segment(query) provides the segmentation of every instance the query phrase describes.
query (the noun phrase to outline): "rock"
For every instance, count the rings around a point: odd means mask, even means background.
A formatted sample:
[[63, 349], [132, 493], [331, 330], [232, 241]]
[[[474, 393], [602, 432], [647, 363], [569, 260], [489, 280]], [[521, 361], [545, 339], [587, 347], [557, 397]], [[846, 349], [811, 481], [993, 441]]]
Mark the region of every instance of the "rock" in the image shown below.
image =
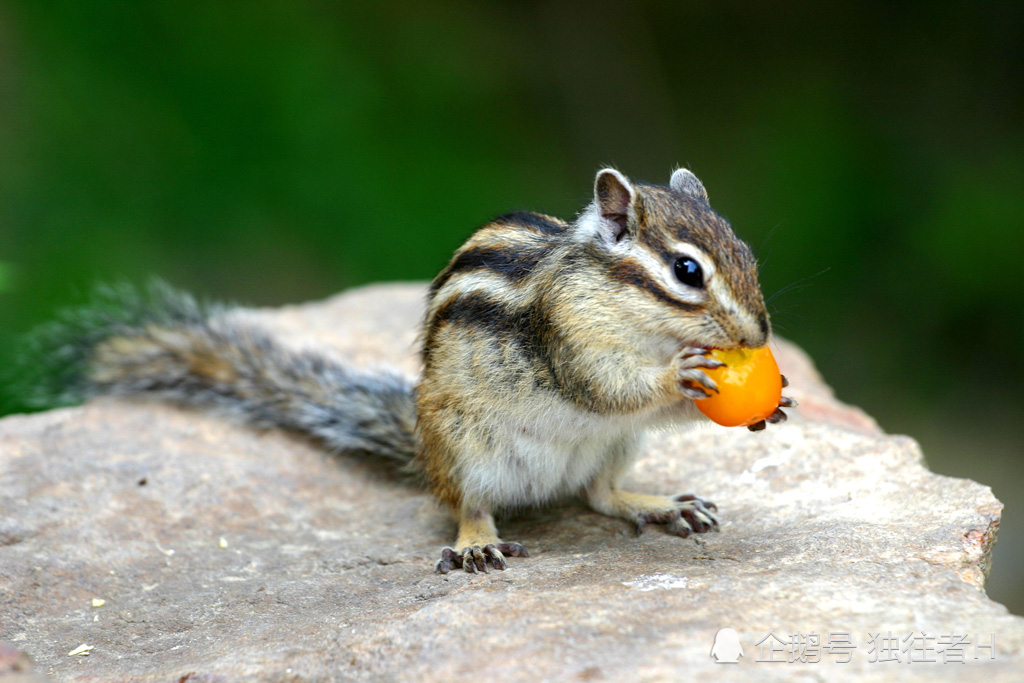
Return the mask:
[[[595, 515], [576, 502], [523, 514], [500, 523], [505, 538], [525, 542], [533, 555], [486, 575], [432, 573], [440, 548], [453, 541], [454, 523], [430, 498], [376, 463], [333, 457], [303, 437], [276, 431], [262, 432], [199, 412], [143, 401], [98, 400], [82, 407], [0, 420], [0, 638], [9, 642], [3, 662], [26, 655], [57, 681], [424, 680], [847, 680], [870, 674], [877, 680], [1020, 680], [1024, 662], [1024, 620], [986, 598], [983, 587], [1002, 507], [986, 486], [929, 473], [914, 440], [882, 433], [870, 416], [836, 401], [801, 350], [780, 340], [777, 356], [801, 405], [786, 424], [759, 433], [715, 427], [655, 435], [631, 476], [634, 489], [651, 492], [699, 491], [719, 504], [722, 532], [683, 540], [651, 526], [641, 538], [624, 522]], [[365, 365], [383, 363], [416, 372], [415, 338], [424, 291], [420, 284], [366, 287], [317, 304], [240, 313], [280, 332], [288, 345], [330, 347], [338, 358]], [[819, 648], [820, 663], [766, 663], [770, 633], [788, 643], [792, 634], [818, 634], [821, 645], [850, 642], [849, 656]], [[738, 664], [720, 665], [709, 655], [718, 630], [736, 629], [743, 652]], [[94, 647], [85, 655], [67, 656], [83, 643]], [[961, 654], [966, 663], [940, 663]]]

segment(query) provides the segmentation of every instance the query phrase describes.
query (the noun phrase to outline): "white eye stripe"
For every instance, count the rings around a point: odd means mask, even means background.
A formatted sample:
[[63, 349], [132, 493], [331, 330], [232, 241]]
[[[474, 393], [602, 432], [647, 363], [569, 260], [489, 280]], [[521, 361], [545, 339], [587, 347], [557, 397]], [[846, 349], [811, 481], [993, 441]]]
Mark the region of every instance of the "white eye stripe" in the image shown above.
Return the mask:
[[633, 247], [630, 251], [633, 258], [649, 273], [656, 274], [663, 270], [664, 266], [659, 255], [650, 250], [647, 246], [641, 243]]

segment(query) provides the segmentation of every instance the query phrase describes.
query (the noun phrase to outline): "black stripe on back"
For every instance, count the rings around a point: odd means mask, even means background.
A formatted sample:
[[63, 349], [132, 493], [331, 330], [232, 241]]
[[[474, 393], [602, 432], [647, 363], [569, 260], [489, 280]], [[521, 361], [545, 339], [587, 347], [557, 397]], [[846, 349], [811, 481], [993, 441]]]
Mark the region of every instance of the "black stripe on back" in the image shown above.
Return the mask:
[[431, 297], [457, 273], [478, 270], [488, 270], [501, 275], [512, 282], [518, 282], [530, 274], [543, 256], [543, 252], [538, 249], [522, 248], [516, 251], [505, 248], [481, 246], [461, 252], [452, 261], [433, 281], [430, 288]]
[[423, 346], [423, 357], [425, 365], [430, 364], [430, 353], [436, 344], [436, 335], [445, 326], [451, 324], [485, 330], [494, 341], [503, 344], [510, 344], [521, 351], [525, 359], [533, 363], [539, 385], [554, 389], [555, 382], [551, 369], [551, 362], [546, 339], [551, 333], [549, 321], [536, 305], [519, 309], [510, 307], [479, 292], [473, 292], [456, 298], [443, 306], [430, 319]]

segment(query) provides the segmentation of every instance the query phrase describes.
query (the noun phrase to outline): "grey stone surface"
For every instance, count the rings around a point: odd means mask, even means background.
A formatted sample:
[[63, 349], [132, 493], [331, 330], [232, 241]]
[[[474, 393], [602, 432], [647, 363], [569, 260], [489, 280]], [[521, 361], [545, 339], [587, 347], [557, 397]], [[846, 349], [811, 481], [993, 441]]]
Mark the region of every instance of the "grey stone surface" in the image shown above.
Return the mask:
[[[200, 412], [151, 403], [100, 400], [82, 407], [0, 420], [0, 639], [14, 646], [2, 651], [0, 676], [26, 676], [23, 654], [32, 657], [35, 673], [60, 681], [617, 680], [892, 680], [1024, 680], [1024, 621], [987, 598], [982, 587], [1002, 508], [986, 486], [929, 473], [914, 440], [883, 434], [869, 416], [835, 400], [802, 351], [780, 340], [776, 353], [800, 405], [787, 424], [758, 433], [712, 426], [655, 435], [631, 477], [635, 489], [650, 492], [698, 491], [719, 503], [722, 532], [693, 539], [670, 537], [654, 525], [640, 538], [623, 522], [598, 516], [574, 501], [502, 521], [503, 536], [526, 543], [534, 556], [511, 560], [508, 572], [432, 574], [439, 549], [453, 539], [454, 524], [430, 498], [374, 464], [331, 456], [298, 435], [253, 430]], [[357, 290], [316, 304], [244, 313], [277, 330], [290, 345], [328, 347], [341, 359], [366, 365], [384, 362], [415, 373], [415, 338], [423, 287], [389, 284]], [[967, 646], [964, 664], [873, 661], [869, 633], [895, 636], [964, 634], [973, 643], [995, 636], [995, 660]], [[854, 647], [849, 664], [824, 651], [819, 663], [759, 663], [756, 641], [768, 635], [848, 633]], [[736, 628], [745, 654], [736, 665], [715, 664], [709, 655], [717, 630]], [[942, 659], [935, 640], [913, 656]], [[87, 656], [67, 656], [82, 643], [94, 646]]]

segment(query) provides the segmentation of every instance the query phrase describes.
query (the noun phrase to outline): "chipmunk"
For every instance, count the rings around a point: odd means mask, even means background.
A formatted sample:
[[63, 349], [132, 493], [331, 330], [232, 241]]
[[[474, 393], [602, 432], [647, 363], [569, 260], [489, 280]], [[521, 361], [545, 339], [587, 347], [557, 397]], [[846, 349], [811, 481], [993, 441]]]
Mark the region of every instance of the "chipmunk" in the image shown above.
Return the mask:
[[[676, 170], [667, 187], [632, 182], [608, 167], [596, 175], [593, 201], [571, 223], [543, 214], [522, 212], [505, 215], [479, 228], [431, 283], [422, 333], [423, 372], [418, 384], [398, 373], [350, 368], [314, 353], [287, 351], [261, 330], [164, 286], [153, 287], [148, 298], [129, 289], [111, 290], [90, 307], [66, 313], [36, 336], [35, 357], [49, 366], [38, 392], [41, 402], [67, 404], [98, 394], [154, 394], [175, 402], [222, 409], [255, 424], [304, 431], [338, 452], [363, 453], [394, 459], [422, 476], [433, 493], [458, 518], [458, 540], [443, 550], [435, 571], [506, 569], [506, 558], [529, 555], [522, 544], [500, 540], [493, 515], [580, 493], [594, 511], [631, 521], [639, 532], [653, 522], [682, 537], [719, 529], [715, 505], [695, 495], [659, 496], [624, 491], [619, 485], [640, 450], [643, 434], [652, 427], [704, 420], [694, 404], [718, 389], [704, 370], [722, 365], [707, 355], [711, 348], [762, 347], [769, 339], [770, 325], [751, 250], [711, 208], [705, 188], [690, 170]], [[768, 422], [781, 422], [793, 400], [784, 397]]]

